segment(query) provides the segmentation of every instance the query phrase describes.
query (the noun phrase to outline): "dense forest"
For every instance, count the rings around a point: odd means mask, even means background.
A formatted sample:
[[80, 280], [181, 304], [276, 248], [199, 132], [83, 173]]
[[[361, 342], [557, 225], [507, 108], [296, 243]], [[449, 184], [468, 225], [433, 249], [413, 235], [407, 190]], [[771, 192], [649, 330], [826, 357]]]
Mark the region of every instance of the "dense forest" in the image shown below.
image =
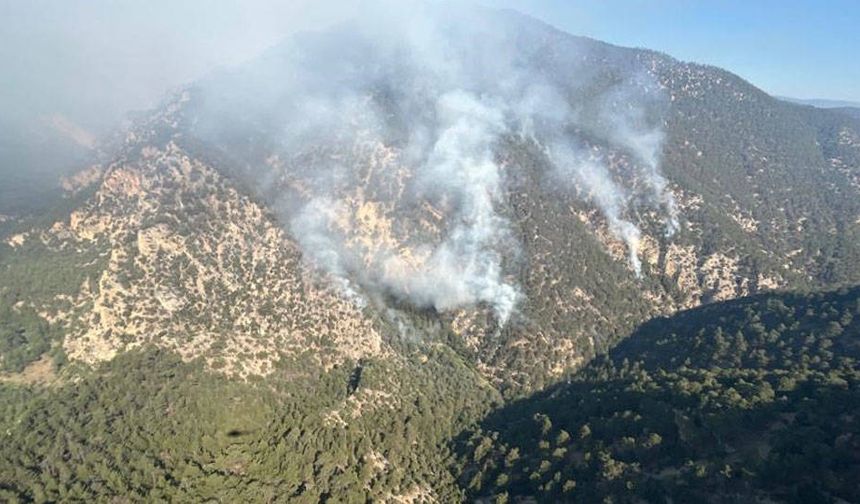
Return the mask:
[[460, 438], [461, 482], [471, 498], [494, 496], [498, 503], [529, 495], [543, 501], [610, 502], [747, 502], [767, 499], [780, 502], [860, 502], [860, 470], [860, 287], [821, 294], [770, 294], [708, 306], [646, 323], [605, 357], [597, 359], [567, 382], [490, 414], [473, 433]]
[[440, 350], [406, 362], [361, 362], [354, 368], [341, 368], [319, 375], [294, 361], [264, 382], [244, 383], [205, 371], [200, 363], [186, 364], [173, 354], [152, 350], [126, 353], [80, 380], [52, 386], [26, 387], [0, 383], [0, 431], [5, 439], [0, 446], [0, 502], [94, 502], [122, 495], [122, 502], [180, 501], [185, 502], [236, 501], [353, 502], [386, 501], [401, 495], [431, 495], [445, 503], [463, 498], [448, 467], [452, 460], [446, 441], [501, 400], [495, 390], [483, 384], [450, 351]]
[[94, 501], [122, 494], [126, 501], [236, 499], [259, 501], [290, 499], [299, 502], [364, 502], [424, 495], [445, 502], [491, 498], [500, 503], [530, 496], [542, 501], [627, 502], [742, 502], [764, 498], [782, 502], [860, 501], [855, 483], [860, 477], [860, 287], [821, 294], [770, 294], [712, 305], [643, 324], [630, 338], [558, 386], [502, 406], [501, 396], [464, 360], [441, 344], [428, 354], [404, 347], [404, 361], [365, 361], [323, 373], [299, 362], [287, 362], [270, 379], [239, 382], [206, 371], [201, 363], [185, 363], [168, 352], [145, 349], [127, 353], [93, 371], [59, 369], [84, 378], [38, 385], [0, 384], [0, 430], [6, 434], [0, 450], [0, 499], [11, 502]]

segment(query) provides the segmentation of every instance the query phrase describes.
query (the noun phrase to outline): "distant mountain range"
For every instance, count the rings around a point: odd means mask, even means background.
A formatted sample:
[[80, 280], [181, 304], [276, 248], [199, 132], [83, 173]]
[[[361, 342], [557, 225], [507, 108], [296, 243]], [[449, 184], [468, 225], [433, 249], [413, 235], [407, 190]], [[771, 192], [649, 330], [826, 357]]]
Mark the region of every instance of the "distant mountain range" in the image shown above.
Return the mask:
[[802, 99], [780, 96], [776, 96], [776, 98], [786, 101], [803, 105], [807, 105], [816, 107], [829, 109], [836, 108], [860, 108], [860, 102], [847, 101], [841, 100], [817, 99]]

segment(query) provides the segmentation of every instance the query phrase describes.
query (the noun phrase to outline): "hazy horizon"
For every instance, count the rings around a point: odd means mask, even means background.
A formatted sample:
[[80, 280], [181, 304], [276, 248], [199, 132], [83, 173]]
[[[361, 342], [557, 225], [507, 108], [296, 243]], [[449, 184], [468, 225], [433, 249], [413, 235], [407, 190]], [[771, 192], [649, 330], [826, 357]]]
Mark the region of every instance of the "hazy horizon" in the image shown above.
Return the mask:
[[[357, 13], [367, 3], [354, 0], [331, 2], [224, 1], [215, 8], [199, 0], [178, 3], [150, 2], [143, 4], [97, 0], [93, 2], [16, 2], [4, 0], [0, 5], [5, 22], [0, 25], [0, 60], [5, 68], [0, 99], [6, 122], [55, 123], [54, 116], [96, 135], [107, 133], [128, 111], [152, 108], [169, 90], [193, 81], [214, 69], [248, 60], [295, 31], [318, 28]], [[625, 18], [645, 15], [641, 1], [613, 1], [614, 12], [592, 1], [567, 2], [547, 1], [491, 0], [478, 3], [493, 7], [508, 7], [534, 17], [574, 35], [584, 35], [617, 45], [657, 49], [679, 59], [720, 66], [741, 76], [770, 94], [800, 99], [860, 102], [856, 86], [843, 86], [843, 92], [826, 92], [823, 87], [792, 88], [787, 85], [808, 82], [810, 76], [792, 75], [783, 86], [770, 86], [770, 80], [751, 72], [747, 63], [757, 52], [753, 46], [747, 51], [737, 51], [736, 42], [715, 34], [722, 22], [714, 18], [713, 28], [681, 45], [655, 34], [660, 25], [653, 20], [664, 17], [663, 28], [670, 27], [675, 39], [688, 30], [664, 15], [679, 2], [671, 1], [648, 10], [648, 17], [638, 24]], [[761, 43], [777, 53], [779, 45], [790, 47], [799, 42], [767, 31], [760, 32]], [[697, 17], [715, 9], [715, 5], [699, 4], [692, 8], [686, 4], [678, 16]], [[763, 58], [757, 64], [773, 74], [775, 65], [790, 66], [791, 62]], [[857, 64], [845, 63], [846, 80], [857, 72]], [[757, 13], [751, 12], [740, 26], [758, 23]], [[696, 50], [710, 35], [713, 48]], [[794, 37], [811, 44], [811, 32]], [[814, 78], [824, 81], [827, 73], [820, 70]], [[818, 5], [816, 11], [837, 9]], [[725, 54], [735, 51], [734, 60]], [[734, 27], [737, 36], [743, 29]]]

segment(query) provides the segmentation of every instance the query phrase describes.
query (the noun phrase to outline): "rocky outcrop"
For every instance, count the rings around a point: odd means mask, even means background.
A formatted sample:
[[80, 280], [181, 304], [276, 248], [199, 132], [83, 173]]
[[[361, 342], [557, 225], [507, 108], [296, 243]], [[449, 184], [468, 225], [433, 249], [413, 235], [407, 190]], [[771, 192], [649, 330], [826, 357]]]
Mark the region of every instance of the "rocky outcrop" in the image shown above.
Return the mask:
[[91, 363], [113, 358], [118, 352], [149, 344], [174, 350], [186, 359], [203, 358], [214, 369], [236, 376], [265, 375], [284, 357], [309, 356], [325, 368], [346, 360], [387, 352], [373, 321], [364, 315], [361, 308], [342, 296], [302, 262], [299, 251], [267, 211], [229, 185], [217, 172], [188, 156], [172, 143], [162, 150], [148, 148], [139, 160], [117, 163], [108, 169], [94, 195], [67, 219], [51, 228], [56, 241], [70, 236], [81, 248], [103, 243], [109, 259], [102, 274], [85, 282], [70, 308], [57, 319], [69, 328], [63, 345], [70, 359]]

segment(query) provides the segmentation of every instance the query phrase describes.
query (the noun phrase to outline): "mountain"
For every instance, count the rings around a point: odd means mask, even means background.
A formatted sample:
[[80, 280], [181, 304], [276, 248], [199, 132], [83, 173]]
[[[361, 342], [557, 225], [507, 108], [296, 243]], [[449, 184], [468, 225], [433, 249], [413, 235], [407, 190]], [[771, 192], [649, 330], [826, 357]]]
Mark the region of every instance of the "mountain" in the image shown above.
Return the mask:
[[566, 380], [650, 319], [701, 305], [777, 290], [808, 290], [860, 284], [860, 122], [842, 113], [794, 105], [772, 98], [729, 72], [569, 35], [513, 12], [484, 10], [431, 11], [382, 13], [323, 32], [299, 34], [255, 60], [188, 86], [99, 149], [107, 155], [64, 181], [65, 198], [48, 212], [0, 217], [0, 426], [10, 440], [0, 459], [0, 495], [9, 500], [94, 500], [120, 494], [132, 500], [261, 500], [288, 495], [308, 502], [354, 500], [453, 501], [473, 494], [448, 468], [457, 462], [450, 440], [499, 407]]
[[777, 97], [781, 100], [802, 105], [810, 106], [822, 109], [827, 109], [848, 115], [855, 119], [860, 119], [860, 103], [847, 101], [818, 99], [808, 100], [781, 97]]
[[590, 502], [610, 498], [616, 502], [758, 502], [856, 502], [860, 497], [854, 484], [860, 470], [858, 409], [860, 405], [858, 362], [860, 355], [860, 288], [813, 294], [766, 294], [695, 309], [646, 323], [606, 356], [591, 363], [573, 379], [527, 399], [513, 403], [483, 419], [479, 429], [461, 438], [462, 483], [470, 489], [470, 500], [482, 495], [503, 495], [515, 500], [529, 496], [545, 502]]
[[[259, 192], [272, 206], [288, 207], [283, 218], [298, 236], [310, 232], [317, 243], [303, 248], [336, 261], [327, 268], [362, 288], [437, 311], [498, 383], [519, 388], [539, 388], [608, 346], [651, 315], [769, 289], [858, 282], [857, 122], [834, 113], [795, 107], [773, 99], [733, 75], [717, 69], [680, 63], [657, 53], [624, 49], [570, 36], [504, 11], [482, 21], [490, 27], [453, 25], [446, 33], [456, 48], [466, 45], [475, 29], [486, 41], [463, 50], [466, 61], [498, 61], [475, 69], [434, 70], [432, 64], [416, 65], [396, 51], [351, 41], [351, 34], [333, 33], [272, 50], [262, 60], [201, 88], [189, 100], [188, 119], [195, 134], [223, 147], [225, 160], [239, 179], [260, 179], [259, 166], [270, 166]], [[498, 181], [488, 186], [485, 179], [461, 180], [451, 189], [432, 158], [442, 144], [421, 144], [423, 134], [437, 140], [453, 130], [440, 123], [438, 110], [451, 104], [433, 101], [449, 87], [466, 90], [467, 99], [489, 95], [524, 104], [513, 112], [483, 97], [477, 104], [510, 117], [515, 129], [531, 122], [537, 142], [522, 134], [509, 135], [492, 147]], [[409, 269], [418, 249], [449, 250], [465, 263], [486, 261], [493, 264], [473, 277], [480, 293], [467, 292], [467, 304], [448, 309], [447, 291], [469, 286], [440, 286], [434, 291], [404, 282], [390, 269]], [[329, 135], [317, 142], [314, 124], [298, 132], [266, 104], [282, 102], [289, 115], [343, 107], [355, 127], [372, 131], [364, 137], [345, 137], [337, 148]], [[307, 68], [305, 59], [327, 61], [326, 70], [284, 87], [315, 105], [309, 112], [291, 103], [291, 94], [270, 87], [294, 67]], [[486, 219], [494, 223], [477, 255], [448, 239], [457, 232], [485, 232], [468, 223]], [[519, 291], [518, 307], [505, 327], [494, 327], [493, 315], [507, 286]], [[485, 192], [496, 194], [492, 213], [464, 216], [457, 205]], [[302, 210], [317, 214], [321, 209], [337, 214], [325, 222], [306, 223]], [[339, 132], [340, 121], [326, 116], [319, 119], [325, 132]], [[343, 161], [366, 168], [353, 179], [344, 176]], [[677, 212], [681, 229], [667, 238], [667, 224]], [[433, 275], [435, 266], [420, 265], [411, 276]], [[466, 220], [465, 229], [441, 229], [438, 225]], [[338, 52], [345, 37], [354, 52]], [[600, 176], [580, 173], [583, 164]], [[296, 154], [310, 144], [314, 154]], [[418, 43], [418, 54], [434, 52]], [[662, 174], [652, 163], [662, 157]], [[512, 251], [495, 256], [485, 249]]]
[[[57, 173], [70, 175], [80, 170], [90, 159], [95, 157], [90, 149], [69, 138], [69, 132], [58, 132], [58, 126], [53, 125], [47, 120], [38, 121], [34, 124], [22, 124], [4, 117], [0, 122], [0, 174], [5, 182], [0, 187], [0, 214], [10, 217], [48, 211], [62, 199], [62, 192]], [[75, 126], [56, 115], [57, 124], [70, 130], [75, 134]], [[81, 136], [86, 137], [86, 133], [76, 132]]]
[[838, 108], [832, 109], [842, 113], [850, 116], [853, 118], [860, 120], [860, 108], [854, 107], [841, 107], [843, 108]]
[[777, 96], [777, 98], [786, 101], [803, 105], [807, 105], [819, 108], [833, 109], [856, 108], [860, 108], [860, 103], [852, 101], [823, 99], [801, 99], [781, 96]]
[[[625, 49], [571, 36], [510, 12], [490, 12], [477, 27], [442, 16], [438, 30], [456, 48], [467, 46], [475, 30], [497, 35], [460, 56], [466, 61], [484, 61], [483, 54], [505, 49], [508, 57], [489, 68], [428, 68], [394, 44], [363, 35], [362, 26], [300, 36], [249, 64], [191, 87], [132, 129], [112, 160], [90, 169], [81, 180], [93, 183], [77, 193], [78, 207], [41, 227], [21, 223], [7, 236], [4, 257], [10, 275], [21, 274], [17, 258], [73, 253], [68, 262], [92, 265], [92, 272], [59, 289], [39, 293], [7, 292], [10, 301], [43, 313], [66, 333], [61, 346], [72, 361], [95, 363], [146, 343], [173, 348], [189, 359], [207, 354], [226, 371], [264, 376], [280, 352], [311, 351], [323, 364], [385, 353], [387, 336], [458, 340], [465, 356], [499, 387], [516, 391], [536, 389], [557, 380], [655, 315], [774, 288], [800, 288], [860, 282], [857, 122], [836, 113], [793, 106], [773, 99], [726, 71], [679, 62], [654, 52]], [[435, 44], [415, 42], [420, 61], [433, 61]], [[308, 350], [307, 332], [327, 340]], [[333, 313], [340, 327], [320, 330]], [[268, 350], [268, 360], [248, 357]]]

